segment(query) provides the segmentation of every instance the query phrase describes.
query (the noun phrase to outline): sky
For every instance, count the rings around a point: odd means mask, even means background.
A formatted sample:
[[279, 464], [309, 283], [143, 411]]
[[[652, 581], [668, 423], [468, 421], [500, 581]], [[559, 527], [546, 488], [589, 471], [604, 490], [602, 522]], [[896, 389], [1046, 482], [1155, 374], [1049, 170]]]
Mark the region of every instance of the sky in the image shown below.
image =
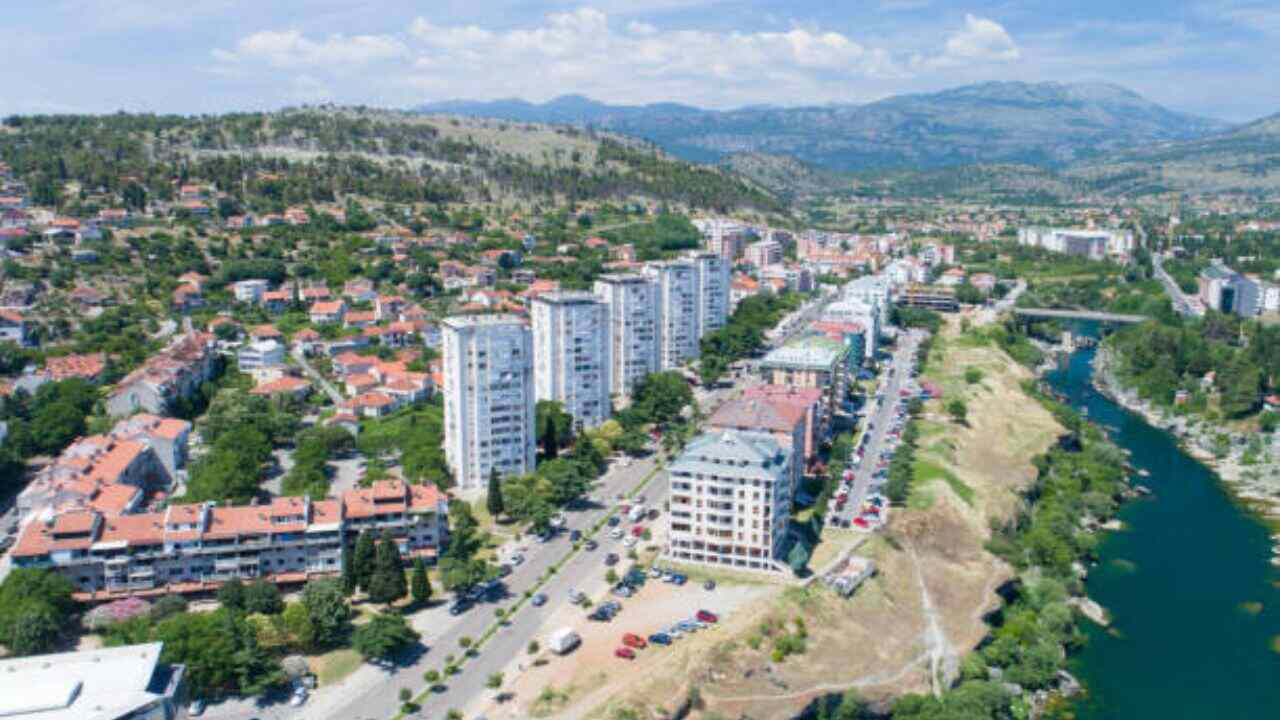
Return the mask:
[[570, 92], [621, 105], [669, 101], [710, 108], [868, 102], [884, 97], [994, 80], [1119, 83], [1175, 110], [1240, 122], [1280, 112], [1280, 75], [1274, 68], [1280, 39], [1280, 2], [1249, 0], [1206, 0], [1185, 3], [1156, 0], [971, 0], [965, 3], [930, 0], [377, 0], [5, 0], [5, 39], [0, 51], [0, 114], [125, 111], [193, 114], [268, 109], [318, 103], [404, 108], [438, 100], [520, 98], [541, 102]]

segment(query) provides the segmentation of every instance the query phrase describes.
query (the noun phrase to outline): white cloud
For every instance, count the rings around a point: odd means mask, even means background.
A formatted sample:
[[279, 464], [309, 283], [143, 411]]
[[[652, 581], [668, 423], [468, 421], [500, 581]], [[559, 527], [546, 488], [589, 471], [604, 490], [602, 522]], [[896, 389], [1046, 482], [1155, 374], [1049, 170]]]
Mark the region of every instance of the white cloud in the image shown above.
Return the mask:
[[[227, 74], [263, 71], [310, 76], [307, 86], [331, 89], [337, 101], [363, 101], [362, 93], [377, 92], [383, 97], [402, 97], [405, 103], [450, 97], [485, 99], [516, 96], [540, 101], [564, 93], [581, 93], [606, 101], [630, 103], [677, 100], [711, 108], [763, 102], [783, 104], [866, 100], [869, 86], [887, 88], [911, 79], [919, 71], [982, 65], [1018, 59], [1020, 51], [1001, 24], [972, 15], [932, 53], [872, 46], [842, 33], [814, 26], [794, 27], [785, 31], [724, 31], [663, 27], [639, 20], [613, 22], [608, 14], [591, 6], [551, 14], [530, 25], [499, 29], [470, 24], [442, 24], [420, 16], [401, 32], [375, 35], [332, 35], [316, 41], [297, 30], [260, 31], [240, 39], [231, 50], [214, 50], [215, 69]], [[362, 69], [361, 82], [334, 83], [334, 78], [348, 77]]]
[[966, 13], [964, 27], [948, 36], [941, 53], [932, 55], [915, 55], [911, 63], [914, 67], [933, 70], [986, 63], [1006, 63], [1018, 60], [1022, 52], [1004, 27], [995, 21]]
[[312, 41], [297, 30], [263, 31], [254, 33], [239, 40], [233, 50], [214, 49], [213, 54], [216, 61], [227, 66], [261, 63], [273, 69], [300, 70], [322, 68], [338, 71], [347, 71], [360, 68], [378, 62], [404, 56], [408, 50], [402, 42], [392, 37], [381, 35], [361, 35], [349, 36], [334, 34], [320, 41]]

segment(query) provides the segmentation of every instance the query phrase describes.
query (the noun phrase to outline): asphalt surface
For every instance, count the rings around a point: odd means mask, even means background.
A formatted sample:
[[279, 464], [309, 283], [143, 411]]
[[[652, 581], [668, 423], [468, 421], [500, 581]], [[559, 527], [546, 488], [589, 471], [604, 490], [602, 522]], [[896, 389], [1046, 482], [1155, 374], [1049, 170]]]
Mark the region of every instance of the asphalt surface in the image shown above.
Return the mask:
[[[920, 331], [912, 331], [902, 335], [890, 359], [882, 369], [883, 382], [877, 396], [881, 399], [872, 401], [868, 413], [864, 414], [864, 422], [870, 421], [873, 425], [865, 434], [861, 445], [864, 449], [862, 461], [854, 468], [854, 480], [845, 507], [834, 514], [839, 526], [847, 527], [859, 513], [863, 503], [874, 488], [874, 476], [881, 460], [888, 461], [898, 444], [890, 437], [891, 427], [899, 410], [904, 409], [910, 398], [918, 393], [919, 387], [910, 374], [915, 365], [915, 354], [924, 334]], [[911, 390], [911, 396], [904, 398], [899, 395], [903, 388]]]
[[1188, 317], [1198, 317], [1204, 315], [1205, 309], [1199, 299], [1191, 297], [1182, 292], [1176, 281], [1163, 268], [1163, 258], [1161, 254], [1152, 252], [1152, 259], [1153, 269], [1157, 279], [1162, 283], [1172, 302], [1174, 310], [1181, 315]]

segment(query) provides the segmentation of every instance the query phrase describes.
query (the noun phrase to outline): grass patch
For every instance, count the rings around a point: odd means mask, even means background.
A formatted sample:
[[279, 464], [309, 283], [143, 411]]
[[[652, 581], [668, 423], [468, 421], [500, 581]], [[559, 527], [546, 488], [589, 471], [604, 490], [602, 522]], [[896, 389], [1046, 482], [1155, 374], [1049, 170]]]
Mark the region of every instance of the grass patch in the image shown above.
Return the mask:
[[944, 481], [961, 500], [972, 507], [974, 503], [975, 491], [947, 469], [935, 463], [925, 460], [917, 460], [913, 467], [913, 482], [923, 485], [938, 480]]
[[364, 661], [358, 652], [350, 648], [340, 648], [313, 658], [311, 664], [320, 686], [325, 686], [338, 683], [358, 669]]

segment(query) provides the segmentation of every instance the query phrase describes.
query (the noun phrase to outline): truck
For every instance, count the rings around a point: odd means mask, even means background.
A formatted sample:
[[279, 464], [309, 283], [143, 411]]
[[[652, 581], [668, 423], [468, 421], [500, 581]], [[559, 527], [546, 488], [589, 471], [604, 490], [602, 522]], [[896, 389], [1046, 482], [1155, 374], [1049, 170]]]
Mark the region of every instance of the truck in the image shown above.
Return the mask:
[[578, 633], [569, 627], [564, 627], [553, 632], [548, 639], [547, 644], [551, 651], [559, 655], [564, 655], [574, 650], [581, 643], [581, 639]]

